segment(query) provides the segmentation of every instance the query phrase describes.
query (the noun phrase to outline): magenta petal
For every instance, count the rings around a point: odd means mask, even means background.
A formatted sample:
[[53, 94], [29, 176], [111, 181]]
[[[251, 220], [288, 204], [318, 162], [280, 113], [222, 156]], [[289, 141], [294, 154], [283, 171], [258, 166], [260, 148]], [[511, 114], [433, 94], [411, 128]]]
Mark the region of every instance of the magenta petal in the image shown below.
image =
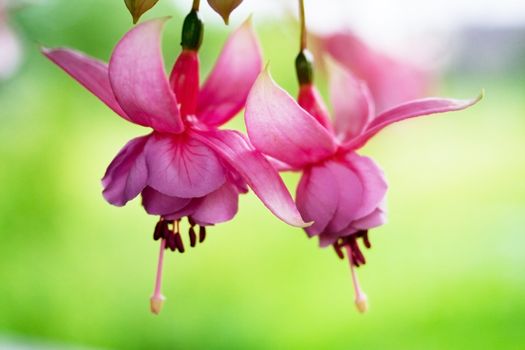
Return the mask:
[[317, 120], [298, 105], [288, 93], [276, 85], [266, 70], [257, 79], [248, 98], [245, 115], [246, 126], [251, 140], [255, 147], [264, 153], [272, 157], [296, 167], [301, 167], [318, 161], [335, 153], [337, 146], [333, 137]]
[[186, 198], [201, 197], [216, 190], [226, 181], [225, 170], [212, 150], [197, 139], [187, 135], [171, 135], [154, 133], [145, 147], [146, 161], [149, 173], [148, 184], [156, 190], [170, 196]]
[[110, 164], [102, 180], [103, 188], [104, 186], [103, 194], [104, 198], [110, 203], [117, 206], [122, 206], [135, 197], [143, 190], [146, 185], [148, 173], [145, 160], [144, 151], [145, 146], [150, 136], [149, 135], [136, 138], [127, 143]]
[[238, 193], [233, 185], [227, 182], [222, 187], [204, 197], [199, 206], [192, 215], [192, 218], [198, 223], [204, 225], [209, 225], [229, 221], [234, 217], [238, 210]]
[[120, 116], [139, 125], [148, 126], [148, 120], [143, 118], [135, 119], [130, 118], [122, 109], [118, 103], [112, 90], [109, 79], [107, 64], [94, 58], [85, 55], [77, 51], [66, 49], [46, 49], [42, 49], [43, 54], [101, 100]]
[[347, 164], [336, 161], [331, 161], [326, 164], [327, 169], [333, 174], [333, 182], [331, 186], [336, 187], [338, 195], [338, 202], [336, 211], [332, 219], [326, 228], [326, 231], [331, 232], [336, 232], [340, 231], [349, 225], [357, 216], [360, 210], [365, 190], [361, 180], [354, 171], [347, 166]]
[[305, 171], [301, 179], [297, 188], [296, 199], [298, 209], [305, 220], [314, 221], [313, 225], [304, 230], [311, 236], [318, 235], [323, 231], [334, 216], [337, 209], [339, 196], [337, 186], [334, 186], [334, 175], [324, 166], [314, 166], [310, 169]]
[[483, 97], [482, 93], [478, 98], [467, 100], [432, 98], [422, 99], [402, 104], [386, 111], [377, 116], [368, 126], [364, 132], [344, 145], [344, 149], [357, 149], [363, 146], [367, 141], [384, 128], [390, 124], [411, 118], [439, 113], [462, 110], [467, 108], [475, 104]]
[[360, 156], [355, 153], [347, 155], [346, 160], [353, 171], [359, 178], [363, 188], [362, 200], [360, 204], [359, 209], [355, 214], [355, 218], [360, 218], [369, 214], [377, 208], [384, 199], [388, 190], [388, 186], [383, 172], [373, 160], [367, 157]]
[[194, 135], [202, 141], [214, 149], [229, 166], [236, 170], [248, 185], [272, 213], [285, 222], [293, 226], [304, 227], [310, 225], [303, 221], [286, 187], [279, 176], [277, 172], [263, 155], [254, 148], [240, 133], [233, 131], [212, 131]]
[[262, 68], [262, 56], [258, 41], [252, 28], [251, 21], [247, 20], [244, 24], [233, 33], [226, 43], [213, 69], [199, 95], [197, 114], [200, 120], [210, 125], [222, 125], [238, 113], [244, 106], [249, 92]]
[[192, 216], [193, 214], [200, 205], [202, 201], [203, 198], [194, 198], [190, 200], [189, 204], [177, 211], [163, 216], [165, 220], [177, 220], [181, 219], [185, 217]]
[[149, 125], [158, 132], [179, 133], [185, 129], [180, 116], [176, 97], [171, 89], [165, 72], [160, 45], [161, 32], [166, 19], [158, 19], [145, 22], [136, 26], [125, 35], [117, 45], [112, 55], [109, 65], [109, 78], [117, 100], [122, 108], [132, 120], [147, 120]]
[[373, 212], [366, 216], [353, 222], [351, 227], [357, 231], [360, 230], [366, 230], [381, 226], [387, 222], [387, 216], [386, 212], [379, 208], [376, 208]]
[[324, 50], [341, 64], [351, 71], [360, 79], [367, 82], [376, 103], [377, 108], [381, 111], [400, 103], [424, 96], [429, 87], [431, 78], [427, 72], [422, 71], [408, 62], [390, 57], [370, 47], [350, 32], [341, 32], [323, 37], [321, 41]]
[[330, 62], [330, 86], [331, 98], [334, 110], [334, 127], [336, 134], [340, 140], [347, 140], [360, 134], [372, 119], [374, 115], [374, 104], [368, 88], [365, 83], [354, 78], [350, 72], [334, 62]]
[[142, 202], [143, 206], [148, 213], [152, 215], [165, 215], [173, 213], [178, 211], [184, 208], [190, 203], [192, 199], [188, 198], [184, 198], [174, 197], [168, 196], [157, 191], [150, 187], [146, 187], [142, 192]]

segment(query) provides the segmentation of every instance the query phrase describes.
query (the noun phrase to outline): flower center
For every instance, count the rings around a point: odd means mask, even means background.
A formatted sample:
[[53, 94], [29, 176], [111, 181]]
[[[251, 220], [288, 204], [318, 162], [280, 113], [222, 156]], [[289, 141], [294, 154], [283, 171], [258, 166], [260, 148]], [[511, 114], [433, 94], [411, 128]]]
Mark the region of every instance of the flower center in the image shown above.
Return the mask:
[[[180, 220], [164, 220], [162, 217], [156, 225], [153, 236], [154, 240], [160, 240], [160, 247], [155, 285], [154, 292], [150, 299], [150, 308], [152, 313], [159, 314], [163, 306], [165, 298], [161, 293], [162, 277], [164, 254], [165, 250], [169, 249], [174, 252], [177, 251], [184, 254], [185, 248], [180, 233]], [[191, 217], [188, 217], [188, 221], [190, 226], [188, 233], [191, 247], [195, 247], [197, 240], [197, 235], [195, 231], [196, 224]], [[199, 243], [202, 243], [206, 237], [206, 230], [205, 226], [199, 226], [198, 239]]]
[[350, 267], [355, 296], [355, 305], [359, 312], [363, 313], [367, 311], [368, 307], [368, 300], [366, 295], [363, 291], [358, 280], [356, 268], [366, 263], [365, 258], [359, 246], [357, 239], [362, 238], [363, 243], [366, 248], [372, 248], [368, 236], [368, 230], [363, 230], [346, 237], [340, 238], [333, 246], [338, 256], [342, 259], [344, 259], [343, 249], [345, 249]]

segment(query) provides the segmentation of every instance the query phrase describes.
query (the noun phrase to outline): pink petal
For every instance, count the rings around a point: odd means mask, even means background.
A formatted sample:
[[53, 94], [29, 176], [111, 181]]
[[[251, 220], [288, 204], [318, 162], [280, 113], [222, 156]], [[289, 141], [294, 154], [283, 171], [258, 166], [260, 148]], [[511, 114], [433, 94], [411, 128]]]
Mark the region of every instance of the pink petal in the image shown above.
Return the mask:
[[250, 139], [257, 149], [272, 157], [296, 167], [302, 167], [321, 160], [335, 153], [337, 146], [335, 141], [331, 134], [313, 117], [297, 104], [289, 94], [275, 84], [267, 71], [260, 75], [251, 91], [247, 102], [245, 116], [246, 125]]
[[142, 204], [145, 209], [149, 214], [154, 215], [167, 215], [179, 211], [184, 208], [190, 203], [192, 199], [188, 198], [184, 198], [174, 197], [168, 196], [157, 191], [150, 187], [146, 187], [142, 192]]
[[192, 215], [192, 218], [199, 224], [204, 225], [208, 225], [225, 222], [231, 220], [236, 214], [238, 210], [238, 198], [239, 194], [233, 185], [226, 182], [222, 187], [204, 197], [201, 203]]
[[192, 199], [191, 199], [189, 204], [177, 211], [163, 216], [166, 220], [178, 220], [188, 216], [192, 216], [193, 214], [200, 205], [203, 199], [204, 198], [194, 198]]
[[251, 25], [251, 21], [247, 20], [244, 24], [233, 33], [226, 43], [213, 69], [199, 95], [197, 116], [201, 120], [209, 125], [222, 125], [233, 117], [244, 107], [248, 94], [262, 67], [262, 56], [258, 41]]
[[390, 57], [372, 48], [359, 38], [349, 32], [340, 32], [325, 37], [321, 39], [322, 46], [334, 59], [351, 71], [360, 79], [367, 82], [379, 111], [384, 110], [400, 103], [425, 96], [432, 80], [429, 74], [408, 62]]
[[236, 170], [248, 185], [272, 213], [285, 222], [293, 226], [304, 227], [310, 225], [303, 221], [286, 187], [276, 171], [264, 156], [253, 147], [240, 133], [233, 131], [213, 131], [209, 132], [195, 134], [201, 141], [214, 149], [229, 166]]
[[337, 161], [331, 161], [326, 164], [327, 169], [332, 173], [333, 177], [331, 186], [335, 187], [338, 194], [338, 199], [337, 208], [334, 216], [324, 231], [331, 232], [337, 232], [348, 226], [357, 216], [361, 208], [361, 204], [363, 200], [365, 190], [360, 178], [358, 177], [356, 173], [345, 164]]
[[366, 230], [374, 228], [381, 226], [387, 222], [387, 216], [386, 212], [377, 207], [373, 212], [366, 216], [360, 219], [353, 222], [352, 224], [352, 228], [357, 231], [358, 230]]
[[360, 156], [355, 153], [350, 153], [346, 158], [347, 163], [360, 180], [363, 190], [362, 200], [358, 210], [355, 215], [356, 218], [360, 218], [369, 214], [377, 208], [384, 199], [388, 190], [388, 186], [383, 172], [373, 160], [367, 157]]
[[156, 190], [169, 196], [187, 198], [202, 197], [218, 189], [226, 181], [225, 170], [213, 150], [197, 139], [188, 135], [171, 135], [154, 133], [145, 147], [146, 161], [149, 173], [148, 185]]
[[311, 236], [315, 236], [323, 232], [328, 224], [334, 216], [337, 209], [339, 197], [337, 186], [334, 186], [334, 177], [332, 173], [325, 165], [321, 166], [314, 166], [310, 169], [305, 171], [301, 179], [297, 188], [296, 197], [297, 206], [304, 220], [315, 222], [310, 226], [304, 230]]
[[307, 84], [305, 85], [301, 85], [300, 88], [297, 101], [299, 105], [319, 122], [322, 126], [331, 131], [333, 130], [332, 127], [327, 109], [316, 87], [311, 84]]
[[161, 33], [166, 19], [158, 19], [145, 22], [136, 26], [125, 35], [117, 45], [112, 55], [109, 65], [109, 78], [117, 100], [122, 108], [132, 120], [147, 120], [149, 125], [158, 132], [179, 133], [185, 129], [180, 116], [175, 95], [171, 89], [165, 73], [160, 44]]
[[128, 116], [122, 109], [118, 103], [112, 90], [109, 78], [108, 69], [106, 63], [85, 55], [77, 51], [66, 49], [50, 49], [42, 48], [43, 54], [101, 100], [116, 113], [125, 119], [143, 126], [148, 126], [148, 119], [143, 118], [133, 119]]
[[377, 116], [368, 126], [362, 134], [343, 145], [345, 149], [357, 149], [365, 145], [367, 141], [384, 128], [390, 124], [411, 118], [439, 113], [462, 110], [467, 108], [475, 104], [482, 98], [483, 94], [474, 99], [464, 100], [433, 98], [423, 99], [405, 103], [384, 112]]
[[122, 206], [135, 197], [143, 190], [146, 185], [148, 173], [145, 160], [144, 149], [150, 135], [136, 138], [127, 143], [110, 164], [102, 180], [103, 188], [104, 186], [103, 194], [104, 198], [110, 203], [117, 206]]
[[334, 126], [337, 137], [341, 140], [347, 140], [360, 134], [372, 119], [374, 115], [374, 106], [372, 98], [368, 89], [365, 83], [354, 78], [351, 73], [334, 62], [330, 63], [330, 86], [331, 98], [334, 110]]
[[182, 116], [195, 115], [197, 107], [197, 101], [199, 90], [199, 61], [198, 52], [191, 50], [183, 50], [175, 62], [170, 78], [170, 84], [178, 99]]

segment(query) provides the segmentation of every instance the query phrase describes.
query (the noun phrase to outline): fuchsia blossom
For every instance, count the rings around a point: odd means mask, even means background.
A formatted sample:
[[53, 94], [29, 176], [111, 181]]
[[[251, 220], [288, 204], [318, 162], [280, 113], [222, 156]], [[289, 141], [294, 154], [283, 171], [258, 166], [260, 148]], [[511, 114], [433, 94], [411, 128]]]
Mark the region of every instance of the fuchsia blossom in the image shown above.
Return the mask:
[[197, 52], [203, 33], [197, 33], [198, 45], [184, 48], [184, 30], [183, 35], [183, 50], [175, 63], [169, 80], [165, 73], [160, 46], [161, 32], [166, 19], [158, 19], [142, 23], [127, 33], [117, 45], [108, 65], [78, 52], [66, 49], [44, 50], [45, 55], [88, 89], [119, 115], [130, 122], [153, 129], [151, 133], [131, 140], [118, 154], [109, 166], [102, 182], [104, 187], [103, 196], [110, 203], [121, 207], [142, 192], [143, 204], [147, 212], [162, 217], [155, 230], [154, 238], [162, 240], [156, 287], [152, 300], [152, 310], [158, 314], [164, 297], [160, 294], [163, 249], [185, 251], [179, 234], [181, 218], [188, 217], [190, 226], [189, 233], [191, 245], [195, 245], [197, 238], [193, 227], [200, 224], [199, 241], [204, 239], [206, 226], [231, 220], [237, 212], [238, 195], [247, 191], [247, 184], [276, 217], [294, 226], [306, 226], [278, 174], [262, 154], [255, 150], [244, 136], [236, 131], [217, 130], [243, 108], [250, 89], [261, 70], [261, 55], [259, 46], [249, 20], [233, 33], [225, 45], [211, 73], [203, 86], [199, 87], [199, 60]]
[[365, 84], [355, 79], [349, 72], [333, 63], [330, 86], [335, 120], [330, 121], [327, 111], [316, 89], [311, 82], [301, 83], [298, 103], [286, 92], [275, 84], [267, 71], [263, 72], [254, 84], [247, 101], [245, 119], [249, 136], [254, 146], [275, 160], [281, 169], [301, 171], [302, 175], [296, 194], [297, 206], [304, 219], [314, 221], [313, 225], [304, 229], [309, 236], [318, 236], [322, 248], [332, 244], [341, 258], [345, 249], [351, 268], [356, 296], [356, 306], [362, 311], [367, 309], [366, 296], [359, 286], [354, 268], [366, 262], [357, 240], [362, 237], [364, 245], [369, 249], [368, 230], [383, 224], [386, 219], [384, 203], [388, 186], [382, 171], [372, 159], [355, 153], [375, 135], [390, 124], [410, 118], [432, 114], [465, 109], [479, 100], [460, 100], [433, 98], [417, 100], [401, 104], [378, 115], [374, 114], [374, 105], [370, 94]]
[[366, 82], [374, 99], [377, 110], [381, 111], [401, 103], [414, 99], [423, 97], [427, 94], [431, 84], [431, 74], [413, 64], [389, 56], [371, 47], [349, 31], [342, 31], [319, 37], [315, 40], [319, 51], [328, 54], [340, 64], [348, 69], [360, 79]]

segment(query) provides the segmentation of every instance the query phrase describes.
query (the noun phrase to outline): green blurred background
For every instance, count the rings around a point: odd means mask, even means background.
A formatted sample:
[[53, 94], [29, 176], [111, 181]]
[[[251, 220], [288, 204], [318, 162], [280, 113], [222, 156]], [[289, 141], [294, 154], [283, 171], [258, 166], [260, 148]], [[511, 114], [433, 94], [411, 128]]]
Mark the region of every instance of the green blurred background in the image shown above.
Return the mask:
[[[460, 98], [476, 95], [482, 86], [488, 92], [483, 102], [464, 112], [402, 123], [382, 133], [360, 153], [373, 156], [384, 169], [390, 182], [388, 224], [371, 232], [373, 247], [367, 254], [368, 264], [358, 272], [371, 304], [369, 314], [359, 315], [354, 308], [352, 287], [347, 264], [338, 260], [331, 249], [321, 250], [298, 229], [291, 228], [274, 218], [251, 193], [241, 198], [239, 215], [234, 221], [210, 228], [208, 241], [183, 255], [167, 254], [164, 278], [165, 307], [160, 317], [149, 314], [149, 297], [153, 288], [158, 246], [151, 238], [156, 218], [145, 215], [137, 200], [124, 208], [111, 207], [103, 200], [99, 181], [108, 163], [127, 140], [147, 131], [124, 121], [38, 53], [38, 45], [73, 47], [105, 60], [120, 37], [130, 28], [130, 20], [121, 1], [71, 1], [61, 0], [27, 7], [13, 14], [12, 21], [25, 41], [26, 59], [16, 77], [0, 84], [0, 348], [50, 348], [165, 349], [210, 348], [289, 349], [525, 349], [525, 162], [525, 86], [522, 75], [512, 71], [501, 74], [448, 74], [439, 93]], [[273, 76], [289, 91], [296, 92], [292, 63], [295, 53], [294, 29], [275, 23], [257, 23], [267, 60], [271, 60]], [[173, 14], [165, 33], [166, 62], [171, 63], [177, 53], [182, 15], [163, 2], [144, 18]], [[229, 30], [217, 19], [208, 26], [202, 51], [203, 69], [208, 72]], [[286, 174], [285, 179], [292, 187], [299, 176]], [[230, 126], [243, 129], [240, 116]]]

